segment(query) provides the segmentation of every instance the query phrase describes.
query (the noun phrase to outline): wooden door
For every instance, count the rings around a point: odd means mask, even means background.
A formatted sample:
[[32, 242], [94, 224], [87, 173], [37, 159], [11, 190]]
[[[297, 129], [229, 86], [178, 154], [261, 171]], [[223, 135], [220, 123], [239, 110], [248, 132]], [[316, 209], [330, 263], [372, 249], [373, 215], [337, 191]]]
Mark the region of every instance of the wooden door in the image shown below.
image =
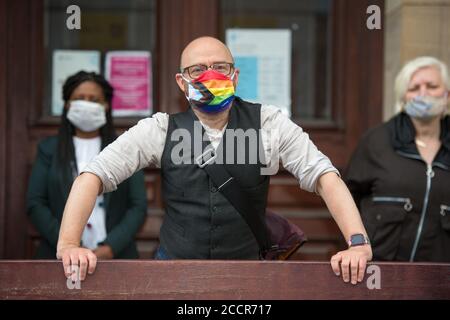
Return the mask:
[[[56, 133], [59, 121], [58, 117], [50, 115], [44, 102], [46, 98], [47, 65], [51, 56], [46, 50], [46, 36], [45, 19], [46, 1], [19, 0], [15, 1], [0, 0], [0, 249], [0, 258], [30, 258], [39, 237], [27, 221], [25, 199], [27, 183], [39, 139]], [[318, 33], [328, 32], [330, 39], [327, 49], [319, 51], [329, 57], [329, 65], [324, 72], [324, 66], [317, 65], [314, 70], [329, 77], [329, 112], [325, 122], [306, 119], [294, 112], [293, 119], [307, 131], [320, 150], [330, 157], [336, 167], [342, 171], [363, 132], [381, 121], [382, 105], [383, 30], [370, 31], [366, 28], [367, 7], [374, 4], [379, 5], [383, 13], [384, 0], [332, 0], [328, 16], [318, 16], [317, 21]], [[186, 108], [186, 101], [175, 84], [174, 77], [179, 67], [179, 55], [186, 44], [197, 36], [210, 35], [224, 39], [225, 18], [224, 3], [219, 0], [157, 0], [154, 7], [154, 44], [153, 51], [154, 111], [173, 113]], [[269, 206], [293, 220], [307, 233], [310, 240], [300, 251], [296, 258], [317, 260], [328, 259], [333, 252], [344, 245], [342, 237], [320, 198], [299, 189], [297, 181], [283, 170], [271, 179]], [[157, 244], [159, 228], [164, 212], [161, 197], [159, 171], [149, 167], [146, 171], [146, 180], [149, 209], [148, 219], [138, 235], [138, 244], [143, 257], [150, 257]], [[118, 131], [123, 131], [136, 123], [140, 118], [122, 118], [114, 120]], [[314, 116], [323, 113], [325, 100], [318, 96]], [[145, 36], [150, 30], [141, 30]], [[325, 22], [328, 29], [323, 28]]]

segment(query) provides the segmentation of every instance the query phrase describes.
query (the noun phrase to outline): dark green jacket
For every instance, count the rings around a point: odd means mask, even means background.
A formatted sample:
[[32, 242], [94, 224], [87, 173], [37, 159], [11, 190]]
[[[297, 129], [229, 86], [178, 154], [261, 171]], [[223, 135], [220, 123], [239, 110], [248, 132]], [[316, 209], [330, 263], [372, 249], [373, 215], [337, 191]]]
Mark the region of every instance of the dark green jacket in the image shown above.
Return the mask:
[[[27, 199], [27, 212], [32, 222], [42, 237], [41, 243], [36, 254], [37, 259], [56, 259], [56, 248], [64, 207], [73, 181], [63, 183], [62, 172], [58, 168], [56, 155], [57, 151], [58, 137], [48, 137], [39, 143], [36, 160], [33, 166], [28, 188]], [[116, 191], [104, 194], [104, 199], [106, 215], [106, 224], [107, 236], [104, 243], [111, 246], [115, 258], [124, 259], [139, 258], [134, 238], [145, 218], [147, 208], [146, 195], [143, 172], [139, 171], [119, 185]]]

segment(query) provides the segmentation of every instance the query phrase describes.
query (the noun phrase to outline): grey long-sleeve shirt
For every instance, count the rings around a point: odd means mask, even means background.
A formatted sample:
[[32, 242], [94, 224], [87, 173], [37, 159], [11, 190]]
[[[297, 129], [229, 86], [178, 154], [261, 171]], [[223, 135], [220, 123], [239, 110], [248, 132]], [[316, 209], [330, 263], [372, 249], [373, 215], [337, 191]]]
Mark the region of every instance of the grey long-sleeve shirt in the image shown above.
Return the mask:
[[[150, 165], [161, 166], [161, 159], [165, 144], [168, 126], [169, 114], [158, 112], [151, 117], [141, 120], [134, 126], [120, 136], [89, 163], [82, 172], [89, 172], [98, 176], [103, 184], [103, 192], [110, 192], [115, 190], [120, 183], [129, 177], [135, 172]], [[271, 146], [278, 147], [279, 157], [284, 168], [296, 177], [301, 188], [307, 191], [316, 192], [316, 184], [319, 177], [323, 174], [329, 172], [335, 172], [339, 175], [338, 171], [332, 164], [328, 157], [321, 153], [303, 130], [280, 111], [277, 107], [269, 105], [261, 105], [261, 128], [262, 142], [266, 158], [270, 160]], [[222, 137], [224, 130], [216, 130], [203, 125], [212, 145], [216, 148]], [[275, 129], [279, 134], [275, 144], [271, 139], [276, 135], [264, 133]]]

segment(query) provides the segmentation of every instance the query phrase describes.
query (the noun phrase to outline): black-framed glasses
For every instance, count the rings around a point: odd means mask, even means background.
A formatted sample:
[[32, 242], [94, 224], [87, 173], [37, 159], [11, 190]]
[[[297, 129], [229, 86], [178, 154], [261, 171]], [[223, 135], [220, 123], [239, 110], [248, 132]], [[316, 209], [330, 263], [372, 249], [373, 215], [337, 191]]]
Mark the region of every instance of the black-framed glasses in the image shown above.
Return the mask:
[[206, 71], [210, 68], [226, 76], [230, 75], [233, 69], [234, 69], [234, 65], [233, 63], [223, 62], [219, 62], [213, 64], [209, 66], [202, 64], [193, 65], [185, 68], [180, 71], [184, 75], [188, 75], [192, 79], [199, 77], [202, 73]]

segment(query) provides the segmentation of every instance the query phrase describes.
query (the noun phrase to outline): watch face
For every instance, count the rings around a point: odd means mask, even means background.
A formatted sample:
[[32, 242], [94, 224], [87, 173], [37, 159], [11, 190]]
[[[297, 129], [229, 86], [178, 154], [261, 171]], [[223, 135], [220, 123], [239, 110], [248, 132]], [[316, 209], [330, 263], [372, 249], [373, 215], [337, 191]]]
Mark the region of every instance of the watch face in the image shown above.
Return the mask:
[[364, 235], [361, 234], [351, 235], [351, 244], [354, 245], [361, 245], [366, 243]]

